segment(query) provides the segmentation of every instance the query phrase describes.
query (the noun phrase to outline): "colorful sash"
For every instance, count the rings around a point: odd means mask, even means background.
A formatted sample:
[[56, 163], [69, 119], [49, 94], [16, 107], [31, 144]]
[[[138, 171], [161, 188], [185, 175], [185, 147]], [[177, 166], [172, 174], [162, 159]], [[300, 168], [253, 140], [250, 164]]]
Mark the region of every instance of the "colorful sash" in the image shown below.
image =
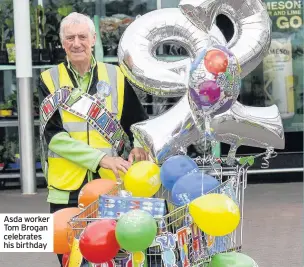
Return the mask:
[[48, 121], [59, 107], [68, 112], [85, 120], [107, 140], [118, 153], [123, 149], [125, 141], [127, 140], [127, 136], [121, 126], [119, 121], [107, 109], [104, 101], [95, 95], [94, 96], [84, 93], [74, 100], [71, 96], [71, 87], [64, 87], [57, 90], [45, 98], [40, 107], [40, 138], [42, 139], [44, 131]]

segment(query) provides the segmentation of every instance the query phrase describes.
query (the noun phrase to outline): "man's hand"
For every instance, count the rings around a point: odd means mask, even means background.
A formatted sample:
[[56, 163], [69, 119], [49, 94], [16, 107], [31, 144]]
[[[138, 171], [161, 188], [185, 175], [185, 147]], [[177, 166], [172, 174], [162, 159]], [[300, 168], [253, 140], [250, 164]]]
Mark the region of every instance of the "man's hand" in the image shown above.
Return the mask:
[[119, 173], [118, 171], [122, 171], [125, 174], [131, 165], [129, 162], [120, 157], [111, 157], [106, 155], [106, 156], [103, 157], [99, 164], [99, 166], [103, 168], [112, 170], [115, 175], [117, 180], [120, 180]]
[[128, 161], [131, 165], [133, 162], [134, 161], [144, 161], [149, 159], [149, 156], [147, 152], [142, 148], [133, 148], [129, 155], [128, 160]]

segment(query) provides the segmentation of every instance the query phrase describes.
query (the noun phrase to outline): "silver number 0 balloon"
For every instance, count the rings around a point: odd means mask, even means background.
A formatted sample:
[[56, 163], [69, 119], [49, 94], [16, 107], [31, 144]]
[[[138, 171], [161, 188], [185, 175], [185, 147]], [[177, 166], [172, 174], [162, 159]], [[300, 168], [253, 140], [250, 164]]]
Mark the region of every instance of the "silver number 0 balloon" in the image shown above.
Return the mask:
[[[120, 41], [118, 52], [118, 59], [121, 70], [133, 86], [145, 92], [156, 96], [165, 97], [184, 96], [177, 104], [165, 113], [155, 118], [133, 125], [131, 129], [135, 136], [155, 161], [160, 164], [170, 156], [176, 154], [181, 148], [185, 148], [199, 139], [203, 138], [192, 117], [187, 93], [190, 69], [192, 61], [205, 49], [214, 45], [224, 45], [235, 55], [242, 69], [241, 77], [244, 77], [258, 66], [269, 49], [271, 33], [271, 22], [264, 6], [260, 0], [182, 0], [178, 8], [171, 8], [152, 11], [136, 19], [125, 31]], [[215, 131], [215, 139], [231, 145], [231, 150], [234, 154], [238, 146], [243, 145], [262, 147], [284, 148], [284, 132], [280, 115], [277, 107], [261, 108], [246, 107], [236, 102], [229, 110], [214, 117], [211, 122], [211, 126]], [[156, 50], [163, 43], [175, 43], [181, 45], [187, 50], [189, 57], [185, 59], [173, 62], [164, 61], [156, 58]], [[229, 17], [234, 26], [234, 35], [228, 44], [214, 22], [217, 14], [224, 14]]]

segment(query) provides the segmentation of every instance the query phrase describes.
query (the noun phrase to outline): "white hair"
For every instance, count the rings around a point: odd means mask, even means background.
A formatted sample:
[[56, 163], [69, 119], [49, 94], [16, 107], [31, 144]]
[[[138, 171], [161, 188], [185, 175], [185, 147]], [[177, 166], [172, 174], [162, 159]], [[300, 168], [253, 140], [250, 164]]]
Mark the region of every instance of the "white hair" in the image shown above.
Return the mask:
[[95, 26], [92, 20], [87, 16], [83, 14], [75, 12], [72, 12], [61, 21], [60, 28], [60, 39], [62, 43], [64, 36], [64, 29], [66, 25], [77, 24], [86, 23], [89, 27], [92, 36], [94, 36], [96, 32], [95, 30]]

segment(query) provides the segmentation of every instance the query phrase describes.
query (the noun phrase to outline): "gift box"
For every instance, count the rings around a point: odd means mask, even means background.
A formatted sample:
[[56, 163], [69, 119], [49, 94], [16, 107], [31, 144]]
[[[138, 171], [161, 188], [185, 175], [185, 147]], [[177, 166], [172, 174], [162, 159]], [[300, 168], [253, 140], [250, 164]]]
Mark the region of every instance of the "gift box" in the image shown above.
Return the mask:
[[122, 215], [132, 210], [137, 209], [143, 210], [148, 212], [156, 219], [162, 218], [164, 216], [168, 213], [167, 205], [166, 200], [162, 199], [154, 198], [149, 198], [127, 197], [103, 195], [99, 197], [99, 216], [103, 218], [107, 218], [118, 219]]

